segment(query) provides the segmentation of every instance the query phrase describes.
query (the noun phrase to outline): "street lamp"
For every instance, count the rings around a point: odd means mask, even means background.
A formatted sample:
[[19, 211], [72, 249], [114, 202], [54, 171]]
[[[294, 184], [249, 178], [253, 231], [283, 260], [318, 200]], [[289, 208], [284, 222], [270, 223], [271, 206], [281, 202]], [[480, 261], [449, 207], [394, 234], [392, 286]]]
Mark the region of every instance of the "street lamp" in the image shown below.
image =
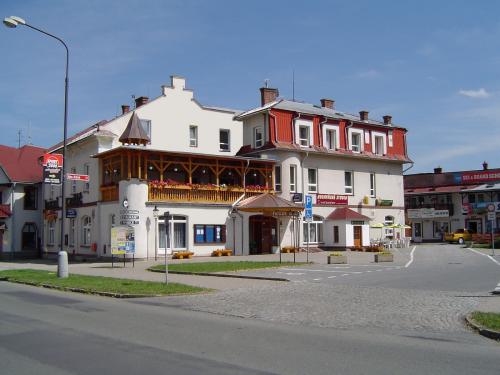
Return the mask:
[[64, 248], [64, 227], [66, 203], [65, 198], [65, 189], [66, 167], [65, 169], [66, 162], [65, 158], [67, 145], [67, 124], [68, 102], [68, 86], [69, 82], [68, 78], [69, 56], [69, 51], [65, 42], [58, 37], [40, 29], [28, 24], [24, 19], [16, 16], [10, 16], [3, 20], [4, 25], [9, 28], [15, 28], [19, 25], [25, 26], [31, 29], [39, 32], [59, 41], [64, 46], [66, 53], [65, 83], [64, 121], [63, 150], [62, 180], [61, 185], [62, 202], [61, 205], [61, 234], [60, 238], [61, 244], [61, 252]]
[[158, 245], [158, 224], [159, 210], [157, 206], [155, 205], [153, 210], [153, 214], [155, 226], [155, 261], [157, 261]]

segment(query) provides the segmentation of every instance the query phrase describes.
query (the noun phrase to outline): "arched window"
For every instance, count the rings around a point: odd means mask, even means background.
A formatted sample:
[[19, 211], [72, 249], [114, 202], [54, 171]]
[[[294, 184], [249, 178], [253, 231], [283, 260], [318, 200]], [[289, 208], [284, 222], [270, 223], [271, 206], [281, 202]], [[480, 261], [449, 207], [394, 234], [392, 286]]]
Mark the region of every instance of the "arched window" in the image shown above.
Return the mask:
[[[323, 218], [317, 215], [313, 215], [313, 219], [310, 223], [304, 222], [303, 225], [303, 231], [304, 243], [317, 244], [323, 242]], [[308, 229], [309, 226], [309, 231]]]
[[91, 236], [92, 222], [90, 217], [85, 215], [82, 219], [82, 235], [81, 244], [85, 246], [90, 246], [91, 242]]

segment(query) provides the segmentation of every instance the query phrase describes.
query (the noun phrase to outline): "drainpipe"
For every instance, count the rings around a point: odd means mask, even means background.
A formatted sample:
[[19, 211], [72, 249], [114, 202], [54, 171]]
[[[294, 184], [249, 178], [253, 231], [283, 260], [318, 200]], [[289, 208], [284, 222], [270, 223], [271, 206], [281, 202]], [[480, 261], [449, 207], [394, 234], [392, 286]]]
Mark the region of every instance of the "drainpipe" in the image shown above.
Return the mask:
[[[348, 132], [348, 128], [351, 128], [353, 126], [353, 122], [351, 121], [349, 121], [348, 125], [345, 126], [345, 149], [348, 150], [349, 148], [349, 141]], [[364, 138], [362, 141], [364, 142]]]
[[[274, 120], [274, 143], [278, 142], [277, 141], [277, 121], [276, 116], [272, 114], [270, 110], [267, 113], [269, 118], [269, 116], [272, 117]], [[270, 139], [272, 138], [270, 137], [269, 137]]]

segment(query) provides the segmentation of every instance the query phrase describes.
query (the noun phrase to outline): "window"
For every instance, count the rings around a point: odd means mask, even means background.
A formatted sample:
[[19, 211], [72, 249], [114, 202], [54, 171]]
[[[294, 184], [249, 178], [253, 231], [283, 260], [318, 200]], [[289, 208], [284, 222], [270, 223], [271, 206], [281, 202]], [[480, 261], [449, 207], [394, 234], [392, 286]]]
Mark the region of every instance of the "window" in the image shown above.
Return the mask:
[[[392, 216], [385, 216], [384, 221], [384, 225], [386, 226], [390, 226], [394, 224], [394, 217]], [[385, 236], [386, 237], [390, 237], [391, 239], [394, 235], [394, 229], [392, 228], [384, 228]]]
[[374, 136], [374, 142], [373, 147], [374, 145], [374, 150], [373, 150], [376, 155], [383, 155], [385, 154], [384, 145], [384, 137], [382, 136]]
[[[76, 194], [77, 190], [77, 186], [76, 185], [77, 181], [76, 180], [72, 180], [71, 183], [71, 194]], [[74, 167], [71, 168], [71, 173], [74, 174], [76, 174], [76, 168]]]
[[91, 229], [92, 225], [91, 218], [85, 215], [82, 219], [82, 233], [81, 244], [84, 246], [90, 246], [91, 242]]
[[54, 245], [55, 243], [55, 228], [56, 222], [55, 220], [51, 220], [48, 223], [47, 245]]
[[484, 194], [478, 194], [477, 198], [478, 203], [483, 203], [485, 201], [484, 196]]
[[25, 223], [22, 229], [22, 249], [28, 249], [30, 250], [37, 249], [37, 228], [35, 223]]
[[275, 191], [281, 192], [281, 166], [275, 166]]
[[317, 184], [318, 186], [317, 179], [317, 170], [315, 169], [308, 169], [308, 192], [317, 192], [318, 190]]
[[198, 147], [198, 127], [193, 125], [189, 128], [189, 142], [190, 147]]
[[308, 126], [299, 126], [299, 142], [300, 146], [307, 147], [310, 145], [310, 127]]
[[[315, 244], [323, 242], [322, 236], [322, 232], [323, 222], [321, 216], [314, 215], [313, 220], [309, 223], [303, 223], [304, 243]], [[308, 229], [309, 226], [309, 231]]]
[[351, 132], [351, 150], [355, 152], [360, 152], [361, 150], [361, 133], [353, 132]]
[[167, 247], [167, 240], [170, 233], [174, 233], [170, 241], [168, 249], [179, 250], [185, 250], [187, 247], [187, 232], [186, 228], [187, 222], [186, 217], [178, 215], [170, 216], [168, 221], [169, 225], [167, 229], [165, 218], [161, 218], [158, 222], [159, 243], [159, 247], [163, 252]]
[[257, 148], [262, 147], [263, 143], [263, 128], [261, 127], [258, 127], [254, 128], [254, 148]]
[[[84, 164], [84, 174], [90, 177], [90, 168], [89, 164]], [[89, 192], [90, 187], [90, 183], [89, 182], [85, 182], [84, 189], [85, 192]]]
[[224, 129], [220, 129], [219, 134], [220, 151], [230, 151], [230, 130]]
[[69, 245], [70, 247], [74, 247], [75, 245], [75, 220], [73, 217], [71, 220], [70, 218], [69, 235]]
[[473, 194], [468, 194], [468, 203], [476, 203], [476, 196]]
[[345, 171], [345, 193], [348, 194], [353, 194], [354, 190], [353, 172], [351, 171]]
[[194, 243], [226, 243], [226, 225], [207, 225], [196, 224], [194, 227]]
[[38, 208], [37, 201], [37, 188], [33, 186], [26, 186], [24, 189], [24, 209], [27, 210], [35, 210]]
[[327, 130], [326, 131], [326, 136], [325, 140], [326, 144], [325, 145], [327, 149], [333, 150], [337, 149], [337, 131], [333, 129], [329, 129]]
[[3, 204], [3, 193], [4, 192], [0, 191], [0, 204]]
[[370, 195], [371, 197], [375, 197], [376, 196], [375, 181], [375, 173], [370, 173]]
[[[151, 140], [151, 120], [140, 120], [142, 126], [149, 139]], [[150, 141], [149, 144], [151, 143]]]
[[290, 192], [296, 192], [296, 166], [294, 165], [290, 165]]
[[335, 243], [339, 243], [339, 226], [334, 226], [333, 229], [333, 242]]

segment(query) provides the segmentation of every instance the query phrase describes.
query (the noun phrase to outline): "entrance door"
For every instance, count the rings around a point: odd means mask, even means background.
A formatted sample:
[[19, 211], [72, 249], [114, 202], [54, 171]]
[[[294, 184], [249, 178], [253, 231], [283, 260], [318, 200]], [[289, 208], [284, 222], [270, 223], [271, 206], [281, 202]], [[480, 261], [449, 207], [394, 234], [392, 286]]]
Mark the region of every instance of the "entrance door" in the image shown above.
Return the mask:
[[422, 242], [422, 225], [420, 222], [416, 222], [414, 223], [413, 224], [413, 240], [416, 242]]
[[256, 215], [249, 218], [249, 242], [250, 254], [264, 254], [271, 253], [272, 247], [277, 245], [277, 219], [270, 216]]
[[362, 227], [360, 226], [355, 226], [353, 227], [354, 231], [354, 246], [357, 247], [361, 247], [362, 245]]

